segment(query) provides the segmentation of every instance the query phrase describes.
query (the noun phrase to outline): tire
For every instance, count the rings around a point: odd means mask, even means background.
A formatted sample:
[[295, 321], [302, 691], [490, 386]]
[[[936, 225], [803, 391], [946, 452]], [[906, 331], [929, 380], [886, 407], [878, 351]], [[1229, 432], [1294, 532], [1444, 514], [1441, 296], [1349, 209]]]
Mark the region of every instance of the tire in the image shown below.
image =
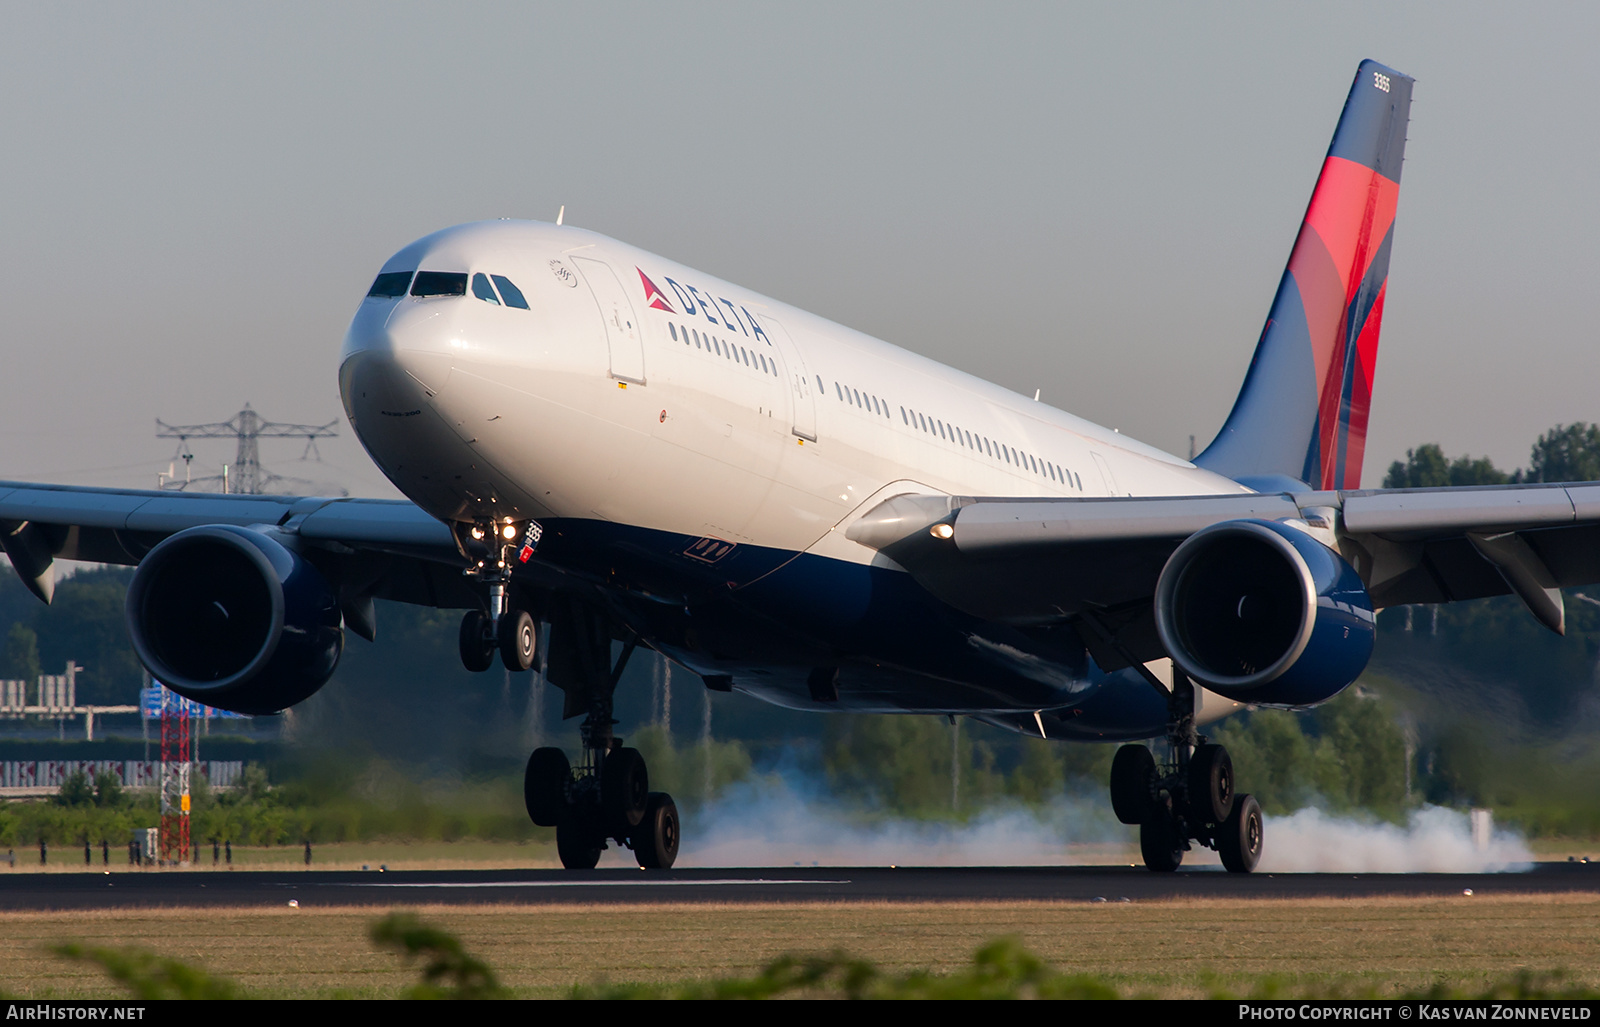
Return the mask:
[[568, 811], [566, 787], [571, 779], [570, 764], [564, 752], [559, 748], [543, 747], [533, 751], [526, 766], [524, 788], [525, 806], [532, 822], [541, 827], [557, 827]]
[[487, 616], [480, 610], [469, 610], [463, 617], [459, 634], [459, 650], [462, 663], [467, 670], [473, 673], [487, 671], [493, 663], [494, 645], [485, 638]]
[[1152, 804], [1150, 784], [1156, 769], [1154, 759], [1148, 748], [1138, 744], [1128, 744], [1119, 748], [1114, 757], [1110, 779], [1110, 790], [1113, 809], [1120, 822], [1127, 824], [1142, 824]]
[[1188, 782], [1189, 807], [1195, 821], [1206, 826], [1223, 824], [1229, 817], [1235, 803], [1233, 770], [1231, 758], [1223, 746], [1211, 744], [1197, 746], [1189, 763]]
[[606, 754], [601, 773], [601, 807], [606, 834], [620, 839], [628, 837], [641, 821], [650, 796], [647, 770], [643, 756], [634, 748], [620, 748]]
[[1264, 824], [1259, 804], [1252, 795], [1245, 793], [1235, 797], [1233, 809], [1218, 831], [1217, 848], [1224, 867], [1231, 873], [1251, 873], [1259, 863], [1264, 847]]
[[1149, 870], [1162, 873], [1175, 871], [1181, 864], [1183, 856], [1183, 843], [1178, 833], [1176, 821], [1164, 807], [1154, 806], [1140, 826], [1140, 846], [1143, 859]]
[[603, 839], [599, 838], [591, 824], [574, 812], [569, 812], [557, 826], [557, 847], [558, 855], [564, 868], [585, 870], [595, 868], [603, 848]]
[[676, 806], [670, 795], [662, 792], [651, 792], [642, 818], [629, 837], [639, 867], [646, 869], [670, 869], [679, 853], [680, 823]]
[[504, 667], [513, 672], [522, 672], [534, 668], [538, 657], [538, 628], [530, 613], [525, 610], [517, 609], [508, 612], [500, 619], [498, 631], [498, 646]]

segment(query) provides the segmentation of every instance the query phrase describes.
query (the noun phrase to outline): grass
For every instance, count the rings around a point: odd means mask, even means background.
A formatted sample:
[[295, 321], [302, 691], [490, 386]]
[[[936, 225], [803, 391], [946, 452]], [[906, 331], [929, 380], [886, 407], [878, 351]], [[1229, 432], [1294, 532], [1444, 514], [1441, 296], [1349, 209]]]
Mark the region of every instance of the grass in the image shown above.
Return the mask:
[[[516, 996], [565, 998], [574, 987], [606, 983], [662, 986], [755, 974], [781, 954], [843, 951], [875, 963], [884, 974], [953, 973], [970, 967], [974, 950], [996, 937], [1013, 936], [1057, 971], [1092, 975], [1125, 995], [1184, 997], [1276, 991], [1282, 995], [1416, 994], [1438, 987], [1477, 992], [1522, 972], [1565, 972], [1566, 983], [1600, 990], [1600, 895], [1414, 898], [1343, 900], [1216, 900], [1149, 903], [704, 905], [588, 907], [414, 906], [427, 923], [449, 931]], [[368, 933], [381, 908], [266, 908], [7, 913], [0, 917], [0, 992], [16, 997], [118, 997], [123, 993], [94, 965], [62, 958], [49, 949], [72, 941], [88, 947], [137, 946], [203, 968], [250, 997], [398, 997], [417, 984], [417, 967], [373, 945]]]

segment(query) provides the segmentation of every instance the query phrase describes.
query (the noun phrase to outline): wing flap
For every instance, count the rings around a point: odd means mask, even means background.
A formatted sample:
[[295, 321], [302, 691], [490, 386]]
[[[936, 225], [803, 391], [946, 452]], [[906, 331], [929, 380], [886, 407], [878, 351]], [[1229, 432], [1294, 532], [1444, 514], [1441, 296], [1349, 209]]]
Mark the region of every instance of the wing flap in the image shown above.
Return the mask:
[[1400, 490], [1346, 494], [1342, 505], [1344, 531], [1353, 534], [1374, 534], [1392, 538], [1435, 538], [1451, 534], [1507, 528], [1525, 529], [1575, 523], [1578, 518], [1575, 499], [1582, 502], [1591, 519], [1600, 519], [1600, 487], [1533, 486], [1497, 486], [1477, 488]]

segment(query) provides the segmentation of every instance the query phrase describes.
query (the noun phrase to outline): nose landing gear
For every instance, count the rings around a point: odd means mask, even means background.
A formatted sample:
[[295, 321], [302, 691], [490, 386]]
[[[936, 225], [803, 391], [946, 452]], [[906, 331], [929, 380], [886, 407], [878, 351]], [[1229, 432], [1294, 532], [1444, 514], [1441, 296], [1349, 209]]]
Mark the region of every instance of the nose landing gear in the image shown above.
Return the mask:
[[530, 523], [520, 547], [516, 542], [519, 532], [514, 524], [497, 525], [492, 521], [484, 521], [463, 532], [457, 528], [457, 540], [462, 552], [474, 561], [464, 573], [483, 582], [488, 592], [488, 610], [468, 610], [462, 620], [459, 636], [459, 652], [464, 667], [471, 672], [487, 671], [492, 665], [497, 650], [506, 669], [517, 673], [531, 669], [538, 664], [538, 627], [531, 613], [510, 604], [509, 582], [514, 558], [524, 562], [531, 556], [540, 534], [538, 524]]
[[1224, 746], [1209, 743], [1195, 732], [1194, 714], [1197, 691], [1192, 682], [1175, 667], [1172, 691], [1168, 695], [1169, 712], [1168, 739], [1170, 758], [1159, 765], [1146, 746], [1133, 743], [1120, 748], [1113, 759], [1110, 784], [1113, 810], [1122, 823], [1139, 825], [1141, 854], [1148, 869], [1160, 872], [1176, 871], [1192, 841], [1216, 850], [1228, 872], [1247, 873], [1255, 869], [1261, 857], [1264, 835], [1261, 807], [1253, 795], [1235, 794], [1232, 762]]

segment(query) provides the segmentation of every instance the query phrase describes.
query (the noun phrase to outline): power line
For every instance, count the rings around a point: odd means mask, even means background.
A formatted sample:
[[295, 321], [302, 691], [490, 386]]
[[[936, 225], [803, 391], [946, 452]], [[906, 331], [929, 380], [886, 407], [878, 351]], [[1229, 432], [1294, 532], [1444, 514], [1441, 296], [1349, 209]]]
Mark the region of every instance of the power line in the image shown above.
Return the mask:
[[[272, 422], [264, 419], [247, 404], [234, 418], [224, 422], [188, 425], [170, 425], [158, 419], [157, 438], [175, 438], [179, 440], [176, 457], [185, 461], [184, 480], [161, 480], [160, 487], [176, 490], [194, 489], [198, 491], [217, 490], [229, 493], [263, 494], [275, 487], [294, 483], [311, 484], [269, 472], [260, 462], [258, 439], [264, 438], [304, 438], [307, 444], [301, 460], [314, 456], [320, 462], [321, 458], [315, 442], [319, 438], [335, 437], [337, 420], [320, 425]], [[235, 462], [224, 466], [223, 474], [196, 478], [190, 476], [189, 469], [194, 457], [188, 446], [189, 439], [234, 438], [237, 445]]]

